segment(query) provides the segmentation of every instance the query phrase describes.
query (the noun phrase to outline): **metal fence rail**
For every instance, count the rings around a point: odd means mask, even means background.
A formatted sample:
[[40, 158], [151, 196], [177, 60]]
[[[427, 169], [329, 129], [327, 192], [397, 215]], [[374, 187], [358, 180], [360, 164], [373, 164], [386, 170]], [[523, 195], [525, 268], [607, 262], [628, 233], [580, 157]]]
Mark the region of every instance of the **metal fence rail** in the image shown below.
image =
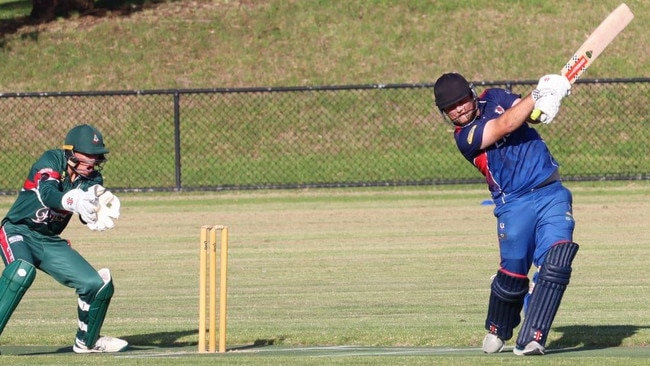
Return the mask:
[[[19, 190], [30, 166], [46, 149], [60, 148], [67, 131], [78, 123], [91, 123], [100, 129], [111, 152], [104, 173], [108, 186], [115, 190], [132, 191], [146, 190], [161, 191], [355, 186], [446, 184], [480, 182], [483, 178], [456, 150], [450, 126], [443, 122], [432, 102], [432, 84], [396, 84], [312, 87], [90, 92], [24, 93], [0, 93], [0, 162], [4, 172], [0, 177], [0, 194], [13, 194]], [[559, 162], [564, 180], [627, 180], [650, 179], [648, 104], [640, 102], [650, 86], [648, 78], [631, 79], [581, 80], [573, 87], [572, 95], [563, 102], [562, 111], [553, 124], [537, 127]], [[475, 82], [479, 92], [488, 87], [505, 87], [523, 95], [534, 87], [534, 81]]]

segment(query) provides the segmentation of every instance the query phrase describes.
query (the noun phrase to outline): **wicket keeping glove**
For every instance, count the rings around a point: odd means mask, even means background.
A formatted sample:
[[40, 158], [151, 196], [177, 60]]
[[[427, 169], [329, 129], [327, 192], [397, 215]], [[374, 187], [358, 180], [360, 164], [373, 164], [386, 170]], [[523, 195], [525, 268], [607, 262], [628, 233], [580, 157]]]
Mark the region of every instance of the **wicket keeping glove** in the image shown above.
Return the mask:
[[62, 199], [61, 205], [66, 211], [78, 213], [83, 222], [88, 224], [97, 222], [97, 212], [99, 208], [99, 201], [96, 196], [95, 189], [89, 189], [88, 191], [84, 191], [78, 187], [65, 193]]
[[120, 200], [110, 191], [100, 185], [93, 186], [94, 187], [98, 197], [99, 203], [99, 207], [97, 213], [97, 219], [95, 223], [88, 223], [87, 225], [91, 230], [100, 231], [113, 228], [114, 226], [114, 220], [119, 219], [121, 205]]

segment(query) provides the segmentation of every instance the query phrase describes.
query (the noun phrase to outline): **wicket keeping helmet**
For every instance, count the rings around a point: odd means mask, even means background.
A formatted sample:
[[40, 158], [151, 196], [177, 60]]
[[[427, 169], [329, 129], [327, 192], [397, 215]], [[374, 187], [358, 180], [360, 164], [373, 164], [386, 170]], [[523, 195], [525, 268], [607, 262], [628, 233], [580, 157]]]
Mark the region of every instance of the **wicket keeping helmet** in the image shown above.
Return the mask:
[[457, 73], [445, 73], [434, 83], [434, 89], [435, 103], [439, 110], [442, 111], [460, 101], [470, 95], [476, 96], [476, 94], [472, 85], [461, 75]]
[[103, 137], [99, 130], [87, 124], [79, 125], [71, 129], [68, 133], [65, 139], [65, 145], [63, 146], [64, 150], [74, 151], [89, 155], [102, 155], [107, 153], [110, 151], [105, 147]]

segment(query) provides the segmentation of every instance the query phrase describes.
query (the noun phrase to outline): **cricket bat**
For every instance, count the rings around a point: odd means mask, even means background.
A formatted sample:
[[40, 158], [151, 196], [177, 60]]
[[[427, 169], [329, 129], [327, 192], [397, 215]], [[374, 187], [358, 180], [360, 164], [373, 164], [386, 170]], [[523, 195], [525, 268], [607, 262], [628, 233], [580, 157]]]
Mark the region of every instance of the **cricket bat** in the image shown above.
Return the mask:
[[[615, 10], [610, 13], [592, 33], [569, 60], [560, 71], [560, 74], [565, 76], [572, 84], [583, 74], [592, 63], [616, 37], [619, 33], [623, 31], [632, 20], [634, 16], [630, 9], [625, 3], [621, 3]], [[531, 114], [531, 119], [537, 120], [541, 114], [541, 110], [535, 109]]]

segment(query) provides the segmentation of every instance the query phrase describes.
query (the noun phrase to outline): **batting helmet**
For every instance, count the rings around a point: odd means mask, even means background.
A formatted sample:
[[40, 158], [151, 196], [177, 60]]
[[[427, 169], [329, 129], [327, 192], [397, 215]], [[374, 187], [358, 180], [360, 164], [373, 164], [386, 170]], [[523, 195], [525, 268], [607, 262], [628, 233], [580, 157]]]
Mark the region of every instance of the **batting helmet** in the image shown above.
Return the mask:
[[469, 95], [475, 95], [473, 87], [463, 76], [457, 73], [445, 73], [435, 82], [434, 89], [435, 103], [439, 110], [441, 111], [451, 106], [465, 98]]
[[66, 136], [65, 141], [64, 149], [78, 152], [90, 155], [102, 155], [107, 153], [110, 151], [105, 147], [103, 137], [99, 130], [87, 124], [79, 125], [71, 129]]

